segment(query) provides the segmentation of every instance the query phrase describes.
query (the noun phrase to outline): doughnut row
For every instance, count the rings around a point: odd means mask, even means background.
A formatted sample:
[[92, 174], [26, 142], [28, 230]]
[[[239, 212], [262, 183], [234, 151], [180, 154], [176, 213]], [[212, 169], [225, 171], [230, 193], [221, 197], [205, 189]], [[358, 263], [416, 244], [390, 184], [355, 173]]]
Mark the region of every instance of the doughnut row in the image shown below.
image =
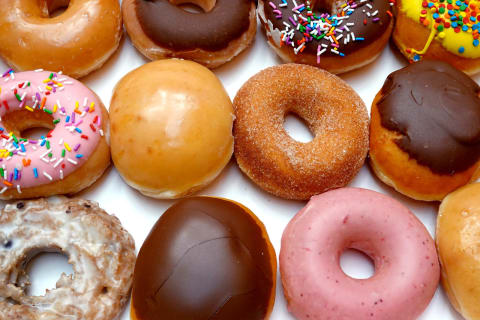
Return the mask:
[[[269, 319], [274, 312], [277, 283], [277, 257], [266, 227], [256, 214], [240, 203], [223, 198], [195, 194], [237, 168], [230, 164], [232, 155], [249, 188], [260, 187], [263, 196], [306, 201], [282, 233], [278, 264], [279, 277], [289, 312], [297, 319], [415, 320], [423, 314], [441, 283], [453, 307], [466, 319], [480, 319], [479, 297], [480, 183], [474, 183], [480, 176], [480, 86], [468, 75], [479, 71], [480, 3], [476, 0], [345, 0], [337, 1], [293, 0], [124, 0], [121, 4], [116, 0], [15, 0], [0, 8], [0, 56], [10, 67], [0, 79], [0, 200], [10, 200], [0, 212], [0, 319], [117, 319], [130, 301], [130, 318], [135, 320], [174, 319]], [[123, 181], [143, 195], [158, 199], [179, 199], [160, 215], [136, 255], [134, 239], [117, 218], [103, 210], [96, 202], [59, 196], [77, 194], [96, 183], [110, 165], [110, 158]], [[96, 93], [78, 80], [103, 66], [121, 45], [123, 23], [134, 47], [151, 61], [123, 76], [114, 87], [108, 111]], [[219, 78], [212, 71], [237, 57], [244, 60], [256, 36], [258, 17], [266, 41], [284, 63], [259, 71], [244, 83], [232, 101]], [[391, 73], [374, 99], [369, 116], [365, 103], [350, 85], [337, 75], [371, 64], [381, 55], [390, 38], [411, 64]], [[366, 161], [379, 180], [409, 198], [422, 201], [440, 201], [435, 241], [421, 221], [401, 202], [375, 191], [356, 187], [358, 174]], [[40, 253], [55, 252], [67, 256], [74, 274], [64, 275], [42, 296], [28, 295], [31, 286], [27, 264]], [[341, 266], [341, 256], [350, 248], [366, 255], [374, 264], [374, 274], [365, 280], [348, 275]], [[314, 137], [309, 142], [299, 142], [285, 130], [285, 120], [290, 114], [302, 119]], [[44, 132], [34, 137], [30, 129], [44, 128]]]

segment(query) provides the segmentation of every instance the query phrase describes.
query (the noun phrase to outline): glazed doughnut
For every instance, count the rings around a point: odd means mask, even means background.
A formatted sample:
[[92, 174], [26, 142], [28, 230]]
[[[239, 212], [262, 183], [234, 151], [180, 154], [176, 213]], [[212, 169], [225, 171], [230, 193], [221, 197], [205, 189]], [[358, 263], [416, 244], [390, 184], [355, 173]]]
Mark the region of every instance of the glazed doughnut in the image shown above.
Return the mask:
[[[145, 56], [151, 60], [155, 60], [176, 57], [195, 61], [211, 68], [219, 67], [232, 59], [250, 46], [256, 35], [257, 22], [255, 0], [156, 0], [152, 1], [144, 0], [124, 0], [121, 5], [126, 29], [134, 46]], [[203, 9], [204, 13], [190, 13], [177, 6], [185, 3], [192, 3]]]
[[[12, 0], [0, 7], [0, 55], [8, 65], [18, 71], [41, 69], [60, 71], [74, 78], [80, 78], [101, 67], [117, 49], [122, 35], [122, 24], [119, 0]], [[67, 8], [63, 13], [54, 17], [50, 15], [60, 8]]]
[[275, 253], [263, 224], [250, 210], [238, 203], [224, 199], [208, 197], [193, 197], [178, 202], [167, 210], [154, 226], [140, 250], [135, 269], [132, 293], [131, 316], [132, 320], [156, 320], [160, 314], [165, 319], [187, 320], [192, 319], [240, 320], [255, 320], [268, 319], [274, 305], [277, 266]]
[[[364, 163], [368, 147], [368, 114], [364, 103], [354, 90], [339, 78], [323, 70], [305, 65], [288, 64], [265, 69], [250, 79], [239, 91], [234, 100], [236, 119], [234, 123], [235, 156], [240, 169], [261, 188], [277, 196], [289, 199], [308, 199], [313, 195], [330, 189], [344, 186], [350, 182]], [[293, 140], [283, 128], [285, 116], [290, 113], [294, 113], [304, 120], [315, 136], [312, 142], [304, 143]]]
[[314, 0], [310, 1], [302, 0], [259, 0], [259, 17], [264, 27], [269, 44], [284, 61], [307, 64], [320, 67], [336, 74], [354, 70], [370, 63], [376, 59], [386, 45], [392, 32], [394, 20], [388, 0], [365, 0], [353, 1]]
[[394, 42], [405, 57], [411, 61], [418, 61], [423, 58], [443, 61], [470, 75], [480, 71], [480, 43], [479, 34], [480, 24], [476, 17], [480, 14], [480, 1], [476, 0], [441, 1], [423, 0], [397, 0], [397, 8], [396, 25], [393, 34]]
[[442, 269], [442, 283], [451, 303], [464, 318], [469, 320], [480, 319], [480, 307], [478, 303], [480, 295], [480, 267], [479, 258], [480, 226], [478, 222], [480, 218], [480, 183], [475, 183], [463, 187], [448, 195], [441, 203], [437, 220], [437, 246]]
[[172, 59], [156, 61], [146, 64], [124, 76], [115, 88], [110, 107], [112, 126], [112, 157], [116, 167], [126, 183], [148, 196], [159, 198], [177, 198], [189, 195], [203, 188], [217, 177], [229, 161], [233, 151], [233, 107], [230, 99], [218, 78], [208, 69], [194, 62]]
[[[280, 273], [289, 311], [299, 320], [313, 319], [400, 320], [414, 320], [420, 315], [430, 302], [438, 286], [440, 271], [436, 250], [433, 240], [421, 222], [405, 207], [395, 200], [379, 193], [364, 189], [344, 188], [335, 190], [313, 197], [306, 206], [292, 219], [283, 233], [280, 257]], [[340, 267], [340, 255], [348, 248], [359, 250], [367, 255], [374, 261], [375, 273], [370, 279], [354, 279], [345, 274]]]
[[[61, 194], [75, 193], [89, 186], [99, 178], [110, 164], [110, 153], [107, 139], [108, 133], [108, 114], [98, 96], [81, 83], [71, 78], [56, 73], [43, 71], [14, 73], [10, 70], [3, 75], [3, 85], [0, 94], [0, 199], [31, 198]], [[41, 127], [52, 129], [47, 135], [37, 139], [27, 139], [21, 136], [25, 129]]]
[[479, 86], [464, 73], [443, 62], [425, 60], [410, 65], [389, 75], [383, 87], [373, 101], [370, 131], [370, 163], [374, 171], [381, 180], [403, 194], [415, 199], [428, 201], [441, 200], [450, 192], [478, 178], [480, 174], [480, 109]]
[[[106, 320], [115, 319], [120, 313], [127, 302], [132, 282], [135, 260], [134, 241], [128, 232], [122, 228], [120, 221], [99, 208], [97, 203], [81, 199], [52, 198], [47, 201], [43, 199], [9, 204], [1, 211], [0, 218], [0, 319], [27, 319], [31, 320], [52, 319], [80, 319], [87, 320], [102, 319]], [[30, 259], [42, 252], [58, 252], [68, 256], [69, 262], [73, 266], [74, 274], [68, 276], [63, 274], [57, 282], [56, 288], [47, 290], [44, 296], [29, 296], [25, 291], [30, 284], [25, 268]]]

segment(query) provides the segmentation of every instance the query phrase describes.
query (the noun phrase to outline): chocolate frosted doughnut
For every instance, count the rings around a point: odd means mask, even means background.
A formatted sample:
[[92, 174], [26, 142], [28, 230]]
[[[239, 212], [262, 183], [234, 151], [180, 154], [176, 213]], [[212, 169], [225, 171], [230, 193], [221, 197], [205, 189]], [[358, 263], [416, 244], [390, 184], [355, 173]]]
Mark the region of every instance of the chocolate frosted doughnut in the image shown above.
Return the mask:
[[368, 0], [348, 1], [314, 0], [310, 1], [300, 0], [259, 0], [259, 16], [265, 28], [269, 43], [284, 61], [302, 63], [318, 66], [334, 73], [340, 73], [352, 70], [367, 64], [375, 59], [387, 43], [393, 27], [393, 18], [388, 0]]
[[441, 200], [446, 194], [477, 178], [480, 156], [480, 100], [479, 96], [480, 88], [472, 79], [462, 72], [443, 62], [425, 60], [411, 65], [389, 75], [382, 89], [376, 97], [372, 109], [371, 144], [370, 153], [373, 167], [381, 179], [401, 192], [414, 198], [428, 200]]
[[140, 250], [135, 270], [132, 298], [132, 320], [147, 320], [166, 319], [187, 320], [191, 319], [242, 320], [247, 319], [254, 320], [267, 319], [273, 306], [275, 295], [276, 269], [276, 256], [263, 225], [251, 211], [237, 203], [223, 199], [206, 197], [193, 197], [178, 202], [167, 210], [154, 226]]
[[[112, 320], [117, 318], [128, 300], [132, 282], [135, 260], [135, 249], [133, 239], [127, 231], [123, 229], [119, 220], [100, 209], [97, 203], [91, 201], [59, 197], [8, 204], [0, 213], [0, 319], [26, 319], [31, 320], [52, 319]], [[56, 288], [48, 290], [43, 296], [30, 296], [24, 293], [30, 282], [24, 269], [31, 258], [40, 252], [60, 252], [67, 255], [75, 274], [67, 276], [63, 274], [57, 282]]]
[[[127, 30], [135, 46], [145, 55], [151, 59], [157, 59], [171, 57], [177, 57], [189, 59], [202, 63], [209, 67], [215, 67], [226, 62], [238, 54], [249, 45], [253, 38], [256, 29], [255, 2], [251, 0], [198, 0], [194, 1], [172, 0], [125, 0], [123, 4], [123, 11]], [[186, 2], [195, 4], [203, 9], [205, 13], [190, 13], [177, 6]]]

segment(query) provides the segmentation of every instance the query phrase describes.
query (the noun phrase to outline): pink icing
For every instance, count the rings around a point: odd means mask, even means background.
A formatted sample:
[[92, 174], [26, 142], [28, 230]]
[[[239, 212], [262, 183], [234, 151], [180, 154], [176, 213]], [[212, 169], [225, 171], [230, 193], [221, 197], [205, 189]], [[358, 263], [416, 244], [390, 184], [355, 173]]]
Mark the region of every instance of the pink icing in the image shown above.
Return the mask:
[[[280, 255], [280, 268], [282, 281], [289, 305], [289, 309], [297, 319], [330, 319], [341, 320], [352, 319], [403, 320], [416, 319], [428, 305], [438, 285], [440, 269], [434, 243], [424, 226], [408, 209], [394, 199], [370, 190], [350, 188], [342, 188], [313, 197], [304, 209], [300, 211], [288, 225], [282, 236], [282, 245]], [[375, 273], [370, 279], [354, 279], [348, 276], [342, 271], [339, 260], [342, 253], [347, 248], [358, 249], [371, 257], [375, 265]]]
[[[101, 127], [102, 122], [100, 106], [101, 102], [95, 94], [80, 82], [67, 76], [43, 71], [37, 72], [5, 73], [0, 80], [0, 117], [3, 117], [6, 113], [22, 109], [31, 110], [35, 109], [52, 112], [53, 121], [57, 122], [54, 128], [45, 139], [22, 141], [17, 136], [18, 144], [11, 134], [5, 130], [4, 123], [0, 121], [1, 132], [0, 145], [0, 179], [3, 184], [0, 188], [2, 193], [8, 188], [16, 188], [20, 193], [22, 188], [33, 187], [50, 183], [64, 178], [83, 164], [93, 152], [103, 134]], [[46, 103], [41, 107], [44, 97]], [[51, 76], [49, 82], [43, 82]], [[66, 156], [61, 156], [64, 149]], [[15, 93], [17, 89], [18, 98]]]

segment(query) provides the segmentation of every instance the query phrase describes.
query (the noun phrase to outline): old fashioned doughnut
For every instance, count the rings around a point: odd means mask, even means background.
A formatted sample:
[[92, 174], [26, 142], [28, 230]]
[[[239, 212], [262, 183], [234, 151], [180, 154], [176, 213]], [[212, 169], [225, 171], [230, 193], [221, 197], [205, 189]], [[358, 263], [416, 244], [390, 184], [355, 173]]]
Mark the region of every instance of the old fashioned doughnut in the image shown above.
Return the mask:
[[[152, 60], [176, 57], [195, 61], [211, 68], [215, 68], [229, 61], [246, 49], [254, 41], [257, 26], [255, 1], [251, 0], [146, 0], [124, 0], [122, 4], [122, 13], [124, 18], [126, 29], [134, 45], [143, 55]], [[204, 13], [193, 13], [185, 11], [178, 6], [185, 3], [193, 3], [202, 9]]]
[[[414, 320], [420, 315], [430, 302], [437, 288], [440, 276], [440, 270], [437, 254], [433, 240], [423, 225], [408, 209], [394, 199], [370, 190], [353, 188], [344, 188], [335, 190], [313, 197], [306, 206], [292, 219], [283, 233], [280, 257], [280, 269], [283, 286], [289, 310], [299, 320], [315, 319], [322, 320], [330, 319], [381, 320]], [[340, 256], [348, 248], [359, 250], [367, 255], [374, 261], [375, 273], [370, 279], [354, 279], [345, 274], [340, 267]]]
[[249, 209], [235, 202], [225, 199], [206, 197], [193, 197], [178, 202], [167, 210], [156, 223], [141, 248], [135, 267], [134, 280], [132, 293], [131, 316], [133, 320], [156, 320], [160, 314], [165, 319], [187, 320], [193, 319], [240, 320], [255, 320], [268, 319], [274, 305], [276, 278], [276, 255], [263, 224]]
[[372, 117], [370, 131], [370, 164], [380, 179], [400, 192], [414, 199], [430, 201], [443, 199], [448, 193], [478, 178], [480, 174], [480, 109], [479, 86], [464, 73], [443, 62], [425, 60], [410, 65], [389, 75], [383, 87], [374, 100], [372, 107]]
[[350, 0], [344, 1], [322, 0], [272, 0], [259, 0], [259, 16], [264, 28], [269, 44], [284, 61], [307, 64], [320, 67], [332, 73], [342, 73], [356, 69], [370, 63], [378, 57], [387, 43], [392, 32], [394, 19], [390, 9], [389, 0]]
[[397, 46], [404, 56], [411, 61], [417, 61], [423, 58], [443, 61], [468, 74], [473, 74], [480, 71], [480, 41], [479, 37], [480, 23], [477, 19], [480, 13], [480, 0], [470, 0], [440, 1], [434, 0], [397, 0], [397, 8], [396, 25], [393, 34], [393, 38]]
[[[89, 186], [99, 178], [110, 164], [110, 153], [108, 144], [109, 122], [107, 112], [97, 95], [81, 83], [69, 77], [51, 72], [27, 72], [15, 73], [11, 71], [3, 74], [0, 100], [0, 199], [30, 198], [61, 194], [75, 193]], [[25, 138], [21, 135], [26, 129], [40, 127], [51, 129], [49, 133], [39, 139]]]
[[[265, 69], [250, 79], [240, 90], [234, 100], [236, 119], [234, 124], [235, 154], [238, 165], [245, 174], [263, 189], [275, 195], [289, 199], [307, 199], [314, 195], [330, 189], [344, 186], [350, 182], [364, 163], [368, 147], [368, 115], [364, 103], [354, 90], [339, 78], [323, 70], [305, 65], [287, 64]], [[293, 140], [283, 128], [285, 116], [290, 113], [295, 113], [304, 120], [315, 137], [310, 143], [303, 143]]]
[[117, 169], [128, 184], [145, 195], [157, 198], [177, 198], [191, 194], [204, 187], [216, 178], [230, 160], [233, 150], [232, 126], [233, 122], [233, 107], [230, 99], [218, 78], [208, 69], [194, 62], [174, 59], [153, 62], [146, 64], [124, 76], [115, 88], [110, 107], [112, 126], [112, 157]]
[[479, 248], [480, 238], [480, 183], [474, 183], [463, 187], [448, 195], [441, 203], [437, 220], [436, 240], [442, 271], [442, 283], [452, 305], [465, 319], [472, 320], [480, 319], [480, 307], [478, 303], [480, 296], [480, 252]]
[[[38, 200], [9, 204], [1, 211], [0, 218], [0, 319], [27, 319], [31, 320], [52, 319], [80, 319], [87, 320], [102, 319], [106, 320], [115, 319], [121, 312], [128, 299], [133, 277], [135, 258], [134, 241], [128, 232], [122, 228], [120, 221], [115, 217], [108, 214], [94, 202], [80, 199], [53, 198], [48, 200]], [[62, 253], [67, 256], [75, 274], [67, 276], [63, 274], [57, 282], [56, 288], [49, 290], [42, 296], [29, 296], [25, 292], [30, 283], [25, 268], [31, 258], [40, 253], [52, 251]]]
[[[60, 71], [74, 78], [82, 77], [102, 66], [117, 49], [122, 35], [122, 23], [119, 0], [10, 0], [8, 4], [0, 6], [0, 55], [8, 65], [19, 71], [34, 70], [40, 68], [48, 70]], [[57, 16], [52, 16], [58, 8], [67, 8], [64, 12]]]

